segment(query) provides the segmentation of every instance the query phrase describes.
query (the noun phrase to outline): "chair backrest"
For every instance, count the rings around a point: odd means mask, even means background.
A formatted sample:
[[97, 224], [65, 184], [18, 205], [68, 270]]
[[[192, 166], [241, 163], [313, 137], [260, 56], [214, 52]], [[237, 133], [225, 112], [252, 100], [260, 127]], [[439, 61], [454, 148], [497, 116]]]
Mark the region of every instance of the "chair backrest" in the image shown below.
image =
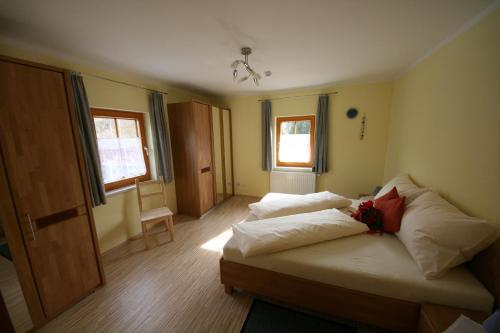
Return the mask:
[[[136, 178], [135, 182], [138, 199], [139, 209], [141, 213], [143, 210], [143, 199], [149, 197], [158, 196], [162, 196], [162, 206], [167, 206], [167, 200], [165, 190], [164, 176], [160, 176], [158, 180], [152, 180], [148, 181], [140, 182]], [[152, 185], [159, 185], [160, 190], [149, 192], [144, 192], [142, 188], [151, 186]]]

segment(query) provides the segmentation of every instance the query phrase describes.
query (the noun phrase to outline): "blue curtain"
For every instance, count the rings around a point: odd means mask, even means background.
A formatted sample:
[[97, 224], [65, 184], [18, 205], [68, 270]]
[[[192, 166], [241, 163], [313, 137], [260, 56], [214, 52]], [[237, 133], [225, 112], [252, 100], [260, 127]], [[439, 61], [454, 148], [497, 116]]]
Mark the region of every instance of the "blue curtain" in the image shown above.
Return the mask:
[[150, 95], [150, 106], [151, 110], [150, 114], [151, 124], [155, 146], [157, 175], [158, 177], [163, 176], [167, 184], [173, 180], [171, 161], [171, 155], [170, 138], [168, 126], [168, 117], [164, 109], [163, 97], [162, 93], [155, 92]]
[[262, 125], [262, 170], [267, 171], [272, 171], [272, 119], [271, 102], [269, 100], [261, 101]]
[[315, 136], [314, 158], [313, 167], [313, 172], [318, 174], [328, 172], [327, 162], [328, 156], [328, 109], [329, 99], [328, 95], [320, 95], [318, 101], [318, 105], [316, 117]]
[[102, 174], [99, 154], [94, 130], [94, 126], [86, 93], [82, 77], [79, 74], [72, 72], [70, 76], [79, 130], [82, 149], [86, 166], [93, 207], [106, 204], [106, 198]]

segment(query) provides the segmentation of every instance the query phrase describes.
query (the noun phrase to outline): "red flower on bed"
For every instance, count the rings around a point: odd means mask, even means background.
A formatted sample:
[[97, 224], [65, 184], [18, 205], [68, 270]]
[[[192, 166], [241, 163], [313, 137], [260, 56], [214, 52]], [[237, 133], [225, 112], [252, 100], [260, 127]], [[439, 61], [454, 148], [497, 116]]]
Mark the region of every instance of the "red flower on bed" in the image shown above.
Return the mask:
[[354, 212], [350, 215], [355, 219], [366, 224], [370, 229], [367, 233], [378, 233], [383, 234], [383, 229], [382, 220], [380, 211], [374, 207], [374, 201], [365, 201], [360, 204], [357, 211]]

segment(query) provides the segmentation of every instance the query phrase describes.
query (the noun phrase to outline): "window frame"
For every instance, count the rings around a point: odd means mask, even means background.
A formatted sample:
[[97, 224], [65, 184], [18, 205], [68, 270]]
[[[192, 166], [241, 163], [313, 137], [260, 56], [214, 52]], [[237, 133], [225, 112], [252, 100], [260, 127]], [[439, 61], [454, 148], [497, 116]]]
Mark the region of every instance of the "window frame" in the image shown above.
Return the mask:
[[[314, 159], [315, 130], [315, 115], [305, 115], [301, 116], [292, 116], [276, 117], [276, 167], [295, 167], [312, 168]], [[281, 123], [285, 122], [296, 121], [303, 121], [308, 119], [311, 123], [310, 130], [310, 162], [284, 162], [279, 160], [280, 139], [281, 131]]]
[[145, 126], [144, 115], [143, 113], [128, 111], [122, 111], [110, 109], [91, 108], [92, 120], [94, 127], [93, 127], [97, 145], [98, 142], [94, 118], [113, 118], [115, 121], [116, 130], [118, 133], [118, 128], [117, 119], [133, 119], [138, 121], [138, 125], [139, 135], [141, 139], [143, 156], [146, 168], [146, 174], [138, 177], [131, 177], [104, 184], [105, 190], [107, 192], [135, 184], [135, 179], [142, 181], [146, 181], [151, 179], [149, 156], [147, 152], [149, 148], [147, 144]]

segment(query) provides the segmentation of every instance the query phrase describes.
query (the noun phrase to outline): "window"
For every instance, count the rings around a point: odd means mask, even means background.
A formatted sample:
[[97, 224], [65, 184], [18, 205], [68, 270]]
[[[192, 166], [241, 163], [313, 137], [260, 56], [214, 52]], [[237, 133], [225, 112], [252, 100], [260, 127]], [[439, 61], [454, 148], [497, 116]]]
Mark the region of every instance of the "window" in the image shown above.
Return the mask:
[[311, 115], [309, 116], [278, 117], [276, 121], [276, 133], [277, 138], [276, 153], [277, 166], [300, 167], [312, 167], [313, 159], [314, 136], [315, 130], [315, 116]]
[[145, 135], [144, 124], [144, 116], [140, 113], [98, 109], [92, 109], [92, 113], [94, 122], [105, 188], [107, 191], [134, 184], [136, 178], [142, 181], [150, 179], [149, 165]]

